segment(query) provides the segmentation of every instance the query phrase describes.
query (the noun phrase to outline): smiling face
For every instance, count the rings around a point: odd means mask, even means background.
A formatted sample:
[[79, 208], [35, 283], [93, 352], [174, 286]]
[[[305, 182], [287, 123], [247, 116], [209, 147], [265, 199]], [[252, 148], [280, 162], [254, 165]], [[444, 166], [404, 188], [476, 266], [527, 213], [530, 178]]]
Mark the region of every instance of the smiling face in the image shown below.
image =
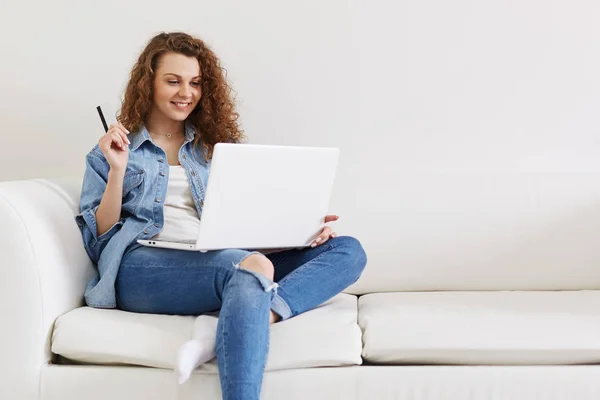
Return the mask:
[[161, 121], [160, 125], [178, 122], [183, 122], [196, 107], [201, 97], [201, 82], [199, 61], [195, 58], [176, 53], [170, 52], [160, 56], [154, 78], [152, 115], [151, 119], [155, 121]]

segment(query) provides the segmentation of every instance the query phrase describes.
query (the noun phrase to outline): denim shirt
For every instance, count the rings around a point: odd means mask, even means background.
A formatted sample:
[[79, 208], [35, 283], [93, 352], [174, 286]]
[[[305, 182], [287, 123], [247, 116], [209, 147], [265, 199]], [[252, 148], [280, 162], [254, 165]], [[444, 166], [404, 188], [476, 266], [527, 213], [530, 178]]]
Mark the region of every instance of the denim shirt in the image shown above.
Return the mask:
[[[164, 223], [163, 206], [166, 195], [169, 176], [169, 167], [165, 152], [153, 142], [146, 128], [142, 127], [139, 131], [130, 134], [129, 159], [123, 183], [121, 218], [107, 231], [101, 235], [97, 235], [96, 211], [104, 193], [108, 181], [109, 164], [97, 145], [86, 155], [86, 168], [83, 180], [80, 202], [80, 213], [75, 218], [82, 234], [84, 247], [91, 260], [97, 265], [98, 273], [88, 284], [84, 296], [88, 306], [100, 308], [113, 308], [117, 307], [115, 288], [115, 282], [123, 255], [134, 248], [139, 247], [137, 239], [149, 239], [161, 231]], [[203, 148], [192, 144], [196, 132], [192, 126], [186, 123], [185, 132], [185, 141], [178, 154], [179, 161], [186, 172], [195, 206], [200, 217], [210, 168], [210, 162], [205, 161]]]

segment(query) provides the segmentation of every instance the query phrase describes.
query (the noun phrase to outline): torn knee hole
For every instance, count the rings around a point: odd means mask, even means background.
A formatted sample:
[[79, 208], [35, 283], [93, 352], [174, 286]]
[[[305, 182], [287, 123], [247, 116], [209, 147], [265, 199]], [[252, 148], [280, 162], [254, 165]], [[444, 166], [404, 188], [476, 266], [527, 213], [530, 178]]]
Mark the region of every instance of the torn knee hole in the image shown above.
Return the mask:
[[238, 264], [233, 264], [237, 272], [240, 272], [248, 274], [256, 278], [263, 288], [265, 292], [276, 292], [279, 285], [275, 282], [262, 274], [252, 270], [243, 267]]
[[241, 261], [238, 265], [240, 267], [253, 272], [261, 274], [268, 279], [272, 281], [274, 276], [274, 267], [272, 263], [269, 259], [262, 255], [254, 255], [254, 254], [247, 257]]

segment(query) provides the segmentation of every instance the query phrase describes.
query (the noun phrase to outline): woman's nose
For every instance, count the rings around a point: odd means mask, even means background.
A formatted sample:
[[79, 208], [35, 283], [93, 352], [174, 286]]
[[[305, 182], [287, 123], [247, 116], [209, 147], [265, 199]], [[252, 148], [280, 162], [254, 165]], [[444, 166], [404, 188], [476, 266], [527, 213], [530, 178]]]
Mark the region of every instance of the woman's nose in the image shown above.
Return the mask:
[[180, 90], [179, 92], [179, 96], [186, 98], [190, 96], [191, 92], [190, 88], [186, 85], [183, 85]]

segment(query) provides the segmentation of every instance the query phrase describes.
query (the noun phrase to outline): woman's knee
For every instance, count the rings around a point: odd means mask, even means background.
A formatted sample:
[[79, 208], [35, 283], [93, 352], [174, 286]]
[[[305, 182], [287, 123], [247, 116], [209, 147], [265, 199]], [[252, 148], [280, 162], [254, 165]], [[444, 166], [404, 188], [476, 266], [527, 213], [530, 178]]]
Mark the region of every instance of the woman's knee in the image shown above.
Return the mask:
[[239, 265], [241, 267], [252, 271], [260, 274], [266, 277], [270, 280], [274, 280], [274, 267], [272, 263], [268, 258], [261, 254], [252, 254], [244, 259]]
[[362, 274], [367, 262], [367, 255], [362, 245], [358, 239], [350, 236], [339, 236], [341, 237], [334, 238], [336, 247], [347, 255], [347, 261], [349, 262], [344, 263], [346, 268], [350, 267], [353, 268], [356, 275], [356, 280]]

